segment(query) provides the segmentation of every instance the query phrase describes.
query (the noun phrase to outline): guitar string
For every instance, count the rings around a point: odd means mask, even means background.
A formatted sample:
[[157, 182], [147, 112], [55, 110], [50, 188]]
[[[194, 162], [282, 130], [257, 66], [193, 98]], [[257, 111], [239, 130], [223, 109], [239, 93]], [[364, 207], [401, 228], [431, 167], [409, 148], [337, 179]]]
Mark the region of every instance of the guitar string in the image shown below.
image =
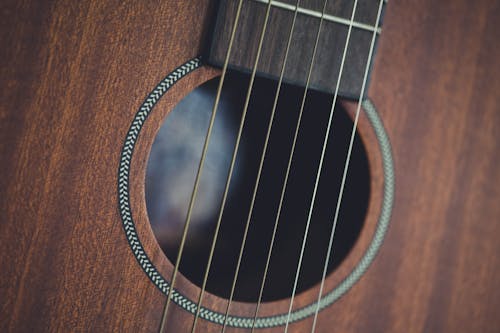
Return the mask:
[[[287, 175], [286, 179], [288, 179], [288, 176], [290, 169], [291, 162], [293, 158], [293, 153], [300, 125], [300, 121], [303, 111], [307, 94], [309, 84], [312, 73], [313, 66], [318, 44], [322, 25], [323, 21], [323, 16], [322, 16], [319, 24], [312, 56], [303, 98], [297, 127], [296, 130], [292, 147], [292, 153], [290, 157], [289, 164], [287, 170]], [[256, 193], [256, 188], [254, 188], [254, 194], [252, 200], [250, 211], [246, 222], [245, 229], [241, 246], [235, 274], [232, 285], [231, 294], [226, 311], [223, 329], [222, 332], [226, 331], [225, 330], [226, 324], [226, 320], [234, 292], [241, 263], [241, 261], [250, 224], [251, 214]], [[327, 4], [329, 0], [325, 0], [322, 13], [325, 14]], [[281, 206], [283, 197], [285, 192], [283, 189], [280, 205]], [[284, 189], [286, 186], [286, 182], [285, 180]], [[271, 4], [271, 0], [270, 2], [267, 4]], [[261, 175], [259, 173], [258, 177]]]
[[[256, 194], [260, 184], [260, 179], [265, 157], [267, 153], [268, 143], [274, 120], [276, 110], [281, 89], [287, 61], [293, 35], [293, 33], [300, 4], [300, 0], [296, 1], [294, 14], [290, 28], [282, 67], [281, 69], [272, 109], [265, 140], [260, 162], [258, 173], [254, 187], [250, 209], [247, 221], [248, 224], [252, 215]], [[253, 333], [255, 328], [255, 324], [262, 298], [264, 289], [264, 284], [268, 271], [270, 260], [270, 255], [268, 255], [264, 271], [256, 307], [254, 313], [251, 332]], [[271, 239], [271, 249], [274, 242], [277, 229], [277, 223], [275, 223]]]
[[[341, 185], [336, 205], [335, 213], [327, 251], [325, 261], [321, 283], [311, 332], [314, 333], [317, 321], [320, 303], [324, 287], [328, 265], [330, 259], [337, 222], [345, 184], [347, 174], [350, 162], [351, 154], [361, 107], [362, 101], [366, 86], [368, 74], [373, 53], [376, 35], [374, 31], [372, 38], [369, 51], [359, 98], [354, 122], [351, 133], [350, 141], [347, 154], [342, 177]], [[383, 2], [383, 0], [380, 0], [375, 26], [378, 27], [380, 19]]]
[[[170, 298], [171, 291], [175, 282], [175, 276], [178, 270], [178, 267], [180, 263], [180, 258], [182, 255], [182, 249], [185, 242], [191, 214], [193, 208], [201, 172], [206, 154], [208, 143], [213, 125], [221, 91], [224, 77], [227, 70], [227, 66], [238, 21], [241, 8], [242, 0], [240, 0], [237, 11], [235, 22], [231, 36], [230, 42], [223, 69], [219, 85], [210, 123], [207, 133], [203, 151], [193, 191], [191, 198], [184, 230], [177, 261], [175, 265], [170, 287], [167, 296], [167, 303], [166, 303], [161, 325], [160, 332], [162, 332], [164, 326]], [[238, 136], [236, 143], [235, 151], [233, 155], [233, 160], [231, 164], [229, 175], [226, 188], [224, 195], [223, 203], [220, 215], [222, 215], [226, 199], [235, 159], [240, 141], [242, 129], [252, 89], [253, 83], [263, 41], [270, 9], [271, 5], [271, 1], [269, 1], [266, 16], [256, 59], [249, 88], [247, 93], [247, 97]], [[286, 60], [286, 56], [285, 59], [280, 76], [280, 81], [275, 100], [275, 105], [274, 105], [266, 139], [264, 151], [259, 169], [259, 174], [257, 179], [251, 207], [253, 208], [253, 204], [255, 199], [255, 195], [259, 180], [260, 172], [261, 171], [266, 149], [273, 118], [277, 100], [278, 99], [281, 82]], [[234, 292], [235, 285], [241, 261], [242, 253], [244, 246], [244, 241], [243, 243], [241, 249], [237, 267], [237, 272], [234, 279], [229, 302], [226, 311], [223, 329], [223, 333], [226, 326], [226, 321], [229, 309]], [[322, 16], [320, 21], [315, 48], [313, 54], [313, 59], [311, 63], [310, 69], [312, 69], [312, 64], [314, 61], [314, 56], [321, 29], [322, 20], [323, 16]], [[199, 300], [195, 319], [192, 330], [193, 333], [196, 325], [196, 320], [199, 315], [201, 301], [202, 295]], [[245, 231], [244, 240], [246, 239], [251, 212], [250, 212]], [[298, 11], [295, 11], [293, 24], [290, 33], [289, 42], [293, 31], [293, 26]], [[353, 139], [351, 139], [348, 156], [350, 157], [350, 153], [352, 149], [352, 143]], [[342, 69], [345, 55], [346, 45], [340, 71], [342, 74]], [[347, 163], [345, 170], [343, 182], [345, 182], [345, 175], [347, 171], [349, 159]], [[352, 28], [353, 17], [350, 23], [348, 36]], [[262, 296], [263, 284], [261, 290], [259, 297], [259, 305]], [[304, 94], [303, 104], [301, 108], [301, 115], [306, 94]], [[333, 107], [335, 104], [336, 94], [335, 96], [332, 108], [332, 114], [333, 112]], [[328, 0], [326, 0], [323, 9], [323, 15], [326, 5]], [[322, 163], [325, 147], [324, 146], [321, 160]], [[315, 186], [315, 195], [318, 180], [317, 178]], [[328, 133], [330, 127], [331, 115], [328, 127]], [[288, 54], [289, 43], [287, 46], [286, 54]], [[297, 1], [296, 10], [298, 7], [300, 0]], [[288, 326], [288, 321], [285, 330], [286, 333]], [[338, 88], [338, 83], [337, 81], [336, 95]], [[308, 76], [308, 82], [311, 72], [311, 70]], [[293, 149], [290, 160], [291, 161], [293, 154]], [[206, 278], [204, 278], [204, 284], [206, 284]], [[314, 194], [312, 203], [314, 205]], [[268, 262], [265, 267], [267, 271]], [[213, 254], [213, 249], [211, 252], [211, 257]], [[294, 287], [294, 294], [295, 292], [296, 284]], [[258, 307], [254, 319], [257, 315]], [[359, 105], [356, 119], [359, 111]], [[306, 92], [307, 94], [307, 84], [306, 86]], [[355, 125], [353, 131], [355, 133]], [[316, 311], [315, 318], [316, 319], [317, 312]], [[216, 240], [216, 235], [213, 240]], [[293, 293], [292, 298], [292, 304], [293, 302]], [[355, 0], [355, 7], [357, 1]], [[300, 123], [300, 116], [299, 118], [299, 125]], [[204, 289], [203, 287], [202, 292], [203, 294]], [[289, 316], [290, 314], [291, 308], [289, 311]], [[295, 139], [294, 141], [294, 147], [295, 145]], [[299, 262], [302, 262], [301, 258]], [[360, 98], [362, 98], [362, 93]], [[340, 203], [341, 198], [339, 198]], [[376, 32], [375, 30], [374, 37]], [[307, 237], [307, 233], [305, 237]], [[263, 281], [265, 281], [265, 277]], [[318, 300], [319, 303], [320, 298]], [[339, 80], [340, 82], [340, 75]], [[273, 237], [274, 239], [274, 232]]]
[[214, 124], [223, 85], [235, 36], [240, 16], [243, 0], [239, 0], [234, 24], [233, 25], [227, 52], [225, 58], [221, 75], [219, 82], [210, 120], [201, 156], [189, 205], [180, 245], [173, 271], [171, 279], [170, 287], [168, 288], [166, 304], [165, 304], [162, 317], [160, 324], [160, 328], [159, 333], [163, 332], [166, 324], [166, 320], [170, 302], [183, 252], [191, 219], [192, 213], [198, 190], [203, 167], [208, 149], [208, 145]]
[[[249, 104], [259, 61], [266, 32], [271, 9], [271, 0], [267, 6], [263, 25], [260, 37], [256, 56], [253, 67], [245, 101], [242, 115], [232, 158], [225, 188], [218, 220], [218, 223], [220, 223], [224, 211], [233, 171], [237, 155]], [[227, 320], [231, 303], [234, 295], [236, 282], [234, 279], [231, 287], [230, 296], [226, 308], [223, 322], [222, 333], [224, 333], [227, 325]], [[236, 271], [238, 272], [241, 262], [242, 254], [242, 250], [240, 250]], [[248, 231], [248, 224], [244, 231], [243, 239], [246, 239]], [[206, 270], [210, 270], [210, 266], [208, 266]], [[217, 241], [215, 237], [213, 243]]]
[[[276, 218], [276, 222], [277, 224], [280, 217], [283, 201], [284, 196], [288, 182], [288, 178], [295, 150], [296, 139], [297, 139], [306, 98], [308, 86], [312, 72], [313, 67], [322, 27], [323, 21], [327, 6], [328, 0], [325, 0], [323, 5], [321, 18], [319, 24], [314, 47], [313, 52], [312, 59], [310, 64], [308, 76], [305, 91], [303, 97], [300, 111], [293, 142], [292, 149], [287, 168], [284, 186], [282, 190], [278, 211], [278, 214]], [[288, 313], [285, 328], [285, 332], [287, 332], [289, 324], [291, 313], [291, 307], [293, 303], [293, 297], [295, 294], [297, 283], [297, 281], [295, 281], [292, 293], [292, 297]], [[309, 226], [309, 220], [306, 225], [305, 235], [307, 234]], [[299, 261], [300, 263], [302, 261], [303, 253], [303, 249], [300, 256]], [[272, 248], [268, 251], [271, 252]]]

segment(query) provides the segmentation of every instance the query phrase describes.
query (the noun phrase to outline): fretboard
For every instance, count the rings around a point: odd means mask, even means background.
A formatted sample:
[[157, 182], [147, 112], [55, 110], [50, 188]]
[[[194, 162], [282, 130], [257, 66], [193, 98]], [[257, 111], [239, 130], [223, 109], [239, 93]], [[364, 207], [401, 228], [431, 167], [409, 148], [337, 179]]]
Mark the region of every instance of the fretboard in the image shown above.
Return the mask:
[[[312, 70], [308, 87], [330, 93], [335, 91], [341, 67], [344, 50], [347, 46], [338, 92], [340, 96], [350, 98], [359, 98], [373, 34], [377, 38], [381, 31], [380, 24], [376, 27], [376, 21], [379, 4], [378, 0], [357, 0], [354, 17], [351, 21], [355, 0], [328, 0], [324, 11], [325, 0], [301, 0], [297, 10], [296, 0], [272, 1], [261, 53], [257, 68], [258, 75], [274, 78], [279, 78], [283, 66], [289, 37], [292, 31], [292, 36], [284, 73], [284, 81], [305, 87], [310, 67], [312, 62]], [[229, 60], [229, 68], [251, 72], [254, 65], [262, 30], [266, 17], [268, 0], [243, 0], [240, 16]], [[232, 29], [234, 25], [239, 0], [221, 0], [209, 55], [209, 62], [216, 66], [222, 66], [227, 53]], [[319, 37], [315, 56], [312, 55], [319, 30]], [[295, 13], [297, 13], [293, 33], [291, 28]], [[352, 29], [348, 39], [348, 30]]]

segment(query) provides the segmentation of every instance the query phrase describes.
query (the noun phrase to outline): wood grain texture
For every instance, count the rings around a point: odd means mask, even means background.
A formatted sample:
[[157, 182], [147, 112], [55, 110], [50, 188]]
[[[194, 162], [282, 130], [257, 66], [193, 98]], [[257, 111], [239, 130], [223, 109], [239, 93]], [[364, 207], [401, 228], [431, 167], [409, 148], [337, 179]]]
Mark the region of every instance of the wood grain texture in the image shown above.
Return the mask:
[[[0, 124], [0, 204], [2, 215], [0, 227], [0, 314], [0, 332], [65, 331], [158, 331], [164, 297], [149, 281], [133, 257], [123, 232], [118, 212], [116, 178], [121, 147], [133, 117], [145, 96], [166, 74], [189, 59], [200, 54], [204, 38], [203, 22], [212, 16], [208, 4], [195, 1], [172, 2], [98, 1], [66, 2], [2, 2]], [[192, 85], [183, 91], [175, 90], [162, 101], [171, 105], [191, 89]], [[142, 240], [147, 247], [155, 240], [151, 238]], [[164, 254], [152, 251], [150, 255], [154, 258]], [[207, 76], [202, 70], [198, 75]]]
[[[132, 254], [123, 233], [118, 212], [116, 175], [123, 140], [135, 113], [147, 93], [171, 70], [202, 52], [210, 19], [215, 15], [207, 2], [193, 1], [155, 3], [82, 1], [70, 4], [55, 2], [17, 2], [1, 4], [0, 147], [0, 254], [0, 332], [58, 331], [157, 332], [165, 299], [144, 274]], [[389, 2], [369, 93], [380, 113], [392, 143], [396, 170], [396, 195], [391, 228], [374, 264], [352, 290], [319, 316], [318, 332], [499, 332], [500, 320], [496, 312], [500, 305], [500, 219], [499, 194], [500, 135], [496, 127], [500, 124], [499, 3], [483, 0], [471, 4], [464, 0], [435, 1], [425, 0], [411, 3]], [[131, 191], [132, 207], [142, 242], [159, 271], [167, 277], [172, 267], [159, 248], [148, 222], [144, 199], [145, 162], [161, 120], [184, 95], [217, 73], [206, 67], [181, 80], [160, 102], [140, 135], [132, 164]], [[370, 238], [379, 210], [381, 185], [380, 160], [369, 125], [362, 116], [359, 130], [369, 149], [373, 192], [365, 229], [351, 255], [326, 281], [329, 290], [355, 265]], [[173, 306], [168, 319], [167, 332], [189, 332], [192, 316]], [[264, 304], [262, 315], [287, 311], [286, 300]], [[178, 288], [191, 298], [197, 297], [198, 289], [180, 275]], [[230, 313], [252, 315], [254, 304], [237, 302]], [[222, 312], [226, 302], [208, 294], [203, 304]], [[318, 286], [296, 297], [295, 308], [313, 299]], [[312, 325], [310, 319], [292, 325], [290, 332], [308, 332]], [[200, 321], [197, 332], [221, 330], [207, 322]], [[281, 328], [260, 332], [282, 332]], [[245, 332], [240, 329], [230, 329], [226, 332]]]
[[[495, 128], [500, 122], [499, 104], [500, 100], [500, 51], [498, 21], [500, 7], [498, 2], [480, 1], [471, 6], [466, 1], [450, 1], [440, 2], [424, 1], [417, 4], [391, 3], [386, 16], [384, 32], [374, 70], [370, 95], [379, 109], [392, 141], [396, 167], [397, 191], [391, 229], [384, 247], [371, 273], [379, 276], [379, 295], [384, 295], [385, 311], [374, 316], [375, 309], [368, 309], [366, 314], [379, 318], [375, 322], [377, 331], [473, 332], [497, 332], [500, 328], [500, 321], [494, 310], [500, 303], [500, 265], [498, 236], [500, 232], [499, 186], [500, 172], [499, 164], [500, 136]], [[391, 267], [398, 268], [387, 274]], [[382, 280], [383, 269], [387, 276]]]

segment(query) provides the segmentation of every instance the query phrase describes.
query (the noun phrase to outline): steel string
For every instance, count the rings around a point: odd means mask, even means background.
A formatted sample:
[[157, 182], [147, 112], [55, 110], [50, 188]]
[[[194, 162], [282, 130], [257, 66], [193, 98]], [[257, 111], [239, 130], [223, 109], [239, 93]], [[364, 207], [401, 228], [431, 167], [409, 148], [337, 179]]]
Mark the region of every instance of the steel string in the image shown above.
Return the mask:
[[[266, 31], [268, 20], [273, 2], [269, 1], [267, 8], [261, 33], [257, 52], [246, 97], [241, 121], [237, 137], [235, 148], [232, 159], [225, 190], [219, 218], [221, 220], [225, 205], [233, 170], [243, 129], [248, 108], [254, 81], [258, 65]], [[226, 309], [222, 329], [222, 333], [224, 333], [227, 326], [227, 319], [234, 294], [236, 283], [236, 277], [238, 274], [240, 268], [243, 251], [249, 228], [248, 222], [245, 227], [242, 244], [240, 250], [234, 279], [231, 288], [230, 295]]]
[[201, 177], [203, 167], [205, 160], [217, 110], [224, 81], [235, 36], [240, 16], [243, 0], [239, 0], [236, 15], [229, 42], [228, 51], [227, 51], [218, 87], [210, 121], [205, 140], [192, 193], [187, 214], [180, 245], [179, 246], [179, 250], [172, 275], [170, 286], [167, 293], [167, 299], [164, 308], [161, 322], [159, 332], [162, 333], [166, 324], [166, 320], [172, 293], [175, 283], [188, 231], [191, 219], [191, 217]]
[[[336, 207], [328, 248], [326, 256], [320, 288], [311, 332], [314, 332], [316, 326], [320, 303], [326, 277], [327, 269], [331, 254], [336, 226], [337, 224], [339, 212], [343, 194], [345, 183], [350, 161], [351, 154], [361, 107], [371, 61], [376, 37], [376, 32], [373, 32], [372, 38], [364, 74], [361, 90], [356, 111], [355, 119], [351, 133], [350, 141], [344, 167], [342, 179], [338, 197]], [[375, 26], [378, 27], [380, 19], [381, 11], [384, 0], [380, 0]]]
[[[251, 206], [249, 211], [247, 223], [249, 223], [253, 210], [254, 203], [257, 191], [259, 187], [261, 172], [267, 151], [268, 143], [273, 123], [281, 88], [292, 39], [300, 2], [300, 0], [297, 0], [288, 39], [284, 58], [278, 82], [277, 90], [275, 96], [271, 113], [263, 150], [261, 157], [258, 173], [253, 193]], [[270, 250], [267, 257], [265, 267], [259, 292], [259, 294], [252, 324], [252, 332], [254, 332], [256, 320], [260, 306], [263, 294], [266, 279], [269, 267], [271, 255], [271, 250]], [[270, 245], [270, 249], [272, 249], [275, 239], [278, 224], [276, 220], [273, 230]]]
[[[311, 61], [309, 66], [309, 70], [304, 93], [299, 114], [299, 116], [294, 136], [291, 153], [288, 164], [285, 178], [284, 187], [283, 187], [279, 205], [278, 212], [276, 219], [278, 221], [281, 214], [282, 204], [288, 181], [289, 174], [295, 150], [296, 141], [297, 139], [302, 117], [311, 76], [320, 36], [323, 22], [328, 0], [325, 0], [323, 5], [322, 12], [317, 32]], [[292, 293], [292, 296], [288, 312], [285, 328], [285, 332], [288, 332], [289, 323], [293, 301], [293, 298], [295, 294], [297, 285], [297, 281], [295, 281]], [[309, 227], [309, 220], [306, 225], [306, 229], [305, 234], [307, 234]], [[303, 255], [303, 250], [301, 250], [301, 255], [299, 259], [301, 263]]]
[[345, 43], [344, 45], [342, 57], [333, 98], [328, 121], [319, 162], [317, 170], [311, 202], [309, 208], [307, 221], [300, 252], [298, 264], [296, 272], [292, 294], [288, 312], [287, 324], [284, 331], [287, 332], [289, 319], [291, 312], [302, 265], [303, 257], [307, 241], [309, 228], [313, 212], [320, 178], [328, 141], [330, 135], [332, 122], [337, 98], [344, 67], [347, 52], [351, 34], [355, 14], [357, 5], [357, 0], [355, 0], [352, 11]]

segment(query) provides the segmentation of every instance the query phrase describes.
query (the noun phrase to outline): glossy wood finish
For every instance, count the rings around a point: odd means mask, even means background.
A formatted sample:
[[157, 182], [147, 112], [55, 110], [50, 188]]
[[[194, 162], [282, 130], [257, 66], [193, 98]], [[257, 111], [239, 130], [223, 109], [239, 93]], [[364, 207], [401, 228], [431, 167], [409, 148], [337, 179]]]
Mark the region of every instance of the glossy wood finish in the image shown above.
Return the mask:
[[[14, 1], [0, 4], [2, 19], [0, 58], [1, 66], [0, 119], [0, 254], [0, 332], [68, 331], [121, 332], [158, 331], [165, 297], [147, 278], [132, 255], [121, 225], [117, 203], [117, 172], [121, 147], [133, 117], [145, 96], [164, 76], [187, 60], [200, 54], [205, 38], [204, 25], [213, 15], [207, 4], [196, 1], [168, 2], [105, 1], [51, 2]], [[177, 85], [157, 108], [170, 108], [198, 82], [206, 80], [209, 71], [200, 71]], [[162, 258], [159, 265], [167, 263], [152, 237], [142, 239], [152, 259]], [[142, 187], [143, 180], [138, 180], [133, 184]]]
[[500, 243], [497, 238], [500, 233], [500, 134], [496, 128], [500, 122], [500, 32], [498, 22], [500, 3], [492, 1], [477, 1], [472, 5], [465, 1], [421, 1], [413, 4], [392, 1], [388, 7], [369, 94], [379, 109], [392, 141], [396, 170], [396, 196], [391, 228], [378, 260], [359, 288], [376, 285], [377, 308], [365, 304], [360, 310], [371, 319], [368, 330], [377, 331], [473, 332], [496, 332], [500, 330], [500, 320], [495, 309], [500, 305]]
[[[152, 285], [133, 257], [123, 233], [117, 207], [116, 176], [123, 139], [135, 113], [146, 94], [172, 69], [201, 52], [209, 19], [214, 15], [205, 2], [193, 1], [155, 3], [81, 2], [70, 5], [58, 3], [24, 3], [2, 4], [0, 123], [0, 209], [3, 218], [0, 227], [0, 331], [158, 331], [165, 297]], [[500, 123], [499, 4], [485, 0], [472, 3], [462, 0], [439, 1], [424, 0], [412, 3], [389, 2], [369, 93], [378, 108], [393, 144], [396, 170], [396, 196], [391, 228], [379, 255], [367, 273], [351, 291], [319, 316], [318, 332], [496, 332], [500, 330], [500, 258], [499, 155], [500, 136], [496, 126]], [[159, 103], [140, 136], [132, 167], [132, 206], [143, 244], [162, 274], [167, 275], [172, 269], [153, 238], [145, 210], [143, 180], [148, 152], [160, 122], [177, 101], [195, 87], [217, 73], [206, 67], [179, 82]], [[369, 151], [373, 174], [374, 192], [366, 229], [351, 256], [328, 280], [329, 289], [345, 275], [356, 261], [370, 237], [378, 211], [381, 180], [379, 158], [375, 149]], [[173, 306], [166, 332], [183, 332], [190, 328], [191, 316]], [[180, 276], [178, 288], [194, 299], [198, 290]], [[375, 142], [364, 117], [359, 127], [365, 143]], [[286, 301], [265, 305], [264, 314], [285, 310]], [[309, 332], [311, 319], [292, 325], [292, 332]], [[240, 303], [232, 309], [239, 314], [252, 314], [253, 305]], [[312, 300], [315, 289], [296, 298], [295, 307]], [[204, 304], [223, 310], [225, 302], [209, 296]], [[198, 332], [219, 330], [204, 321], [199, 321]]]

